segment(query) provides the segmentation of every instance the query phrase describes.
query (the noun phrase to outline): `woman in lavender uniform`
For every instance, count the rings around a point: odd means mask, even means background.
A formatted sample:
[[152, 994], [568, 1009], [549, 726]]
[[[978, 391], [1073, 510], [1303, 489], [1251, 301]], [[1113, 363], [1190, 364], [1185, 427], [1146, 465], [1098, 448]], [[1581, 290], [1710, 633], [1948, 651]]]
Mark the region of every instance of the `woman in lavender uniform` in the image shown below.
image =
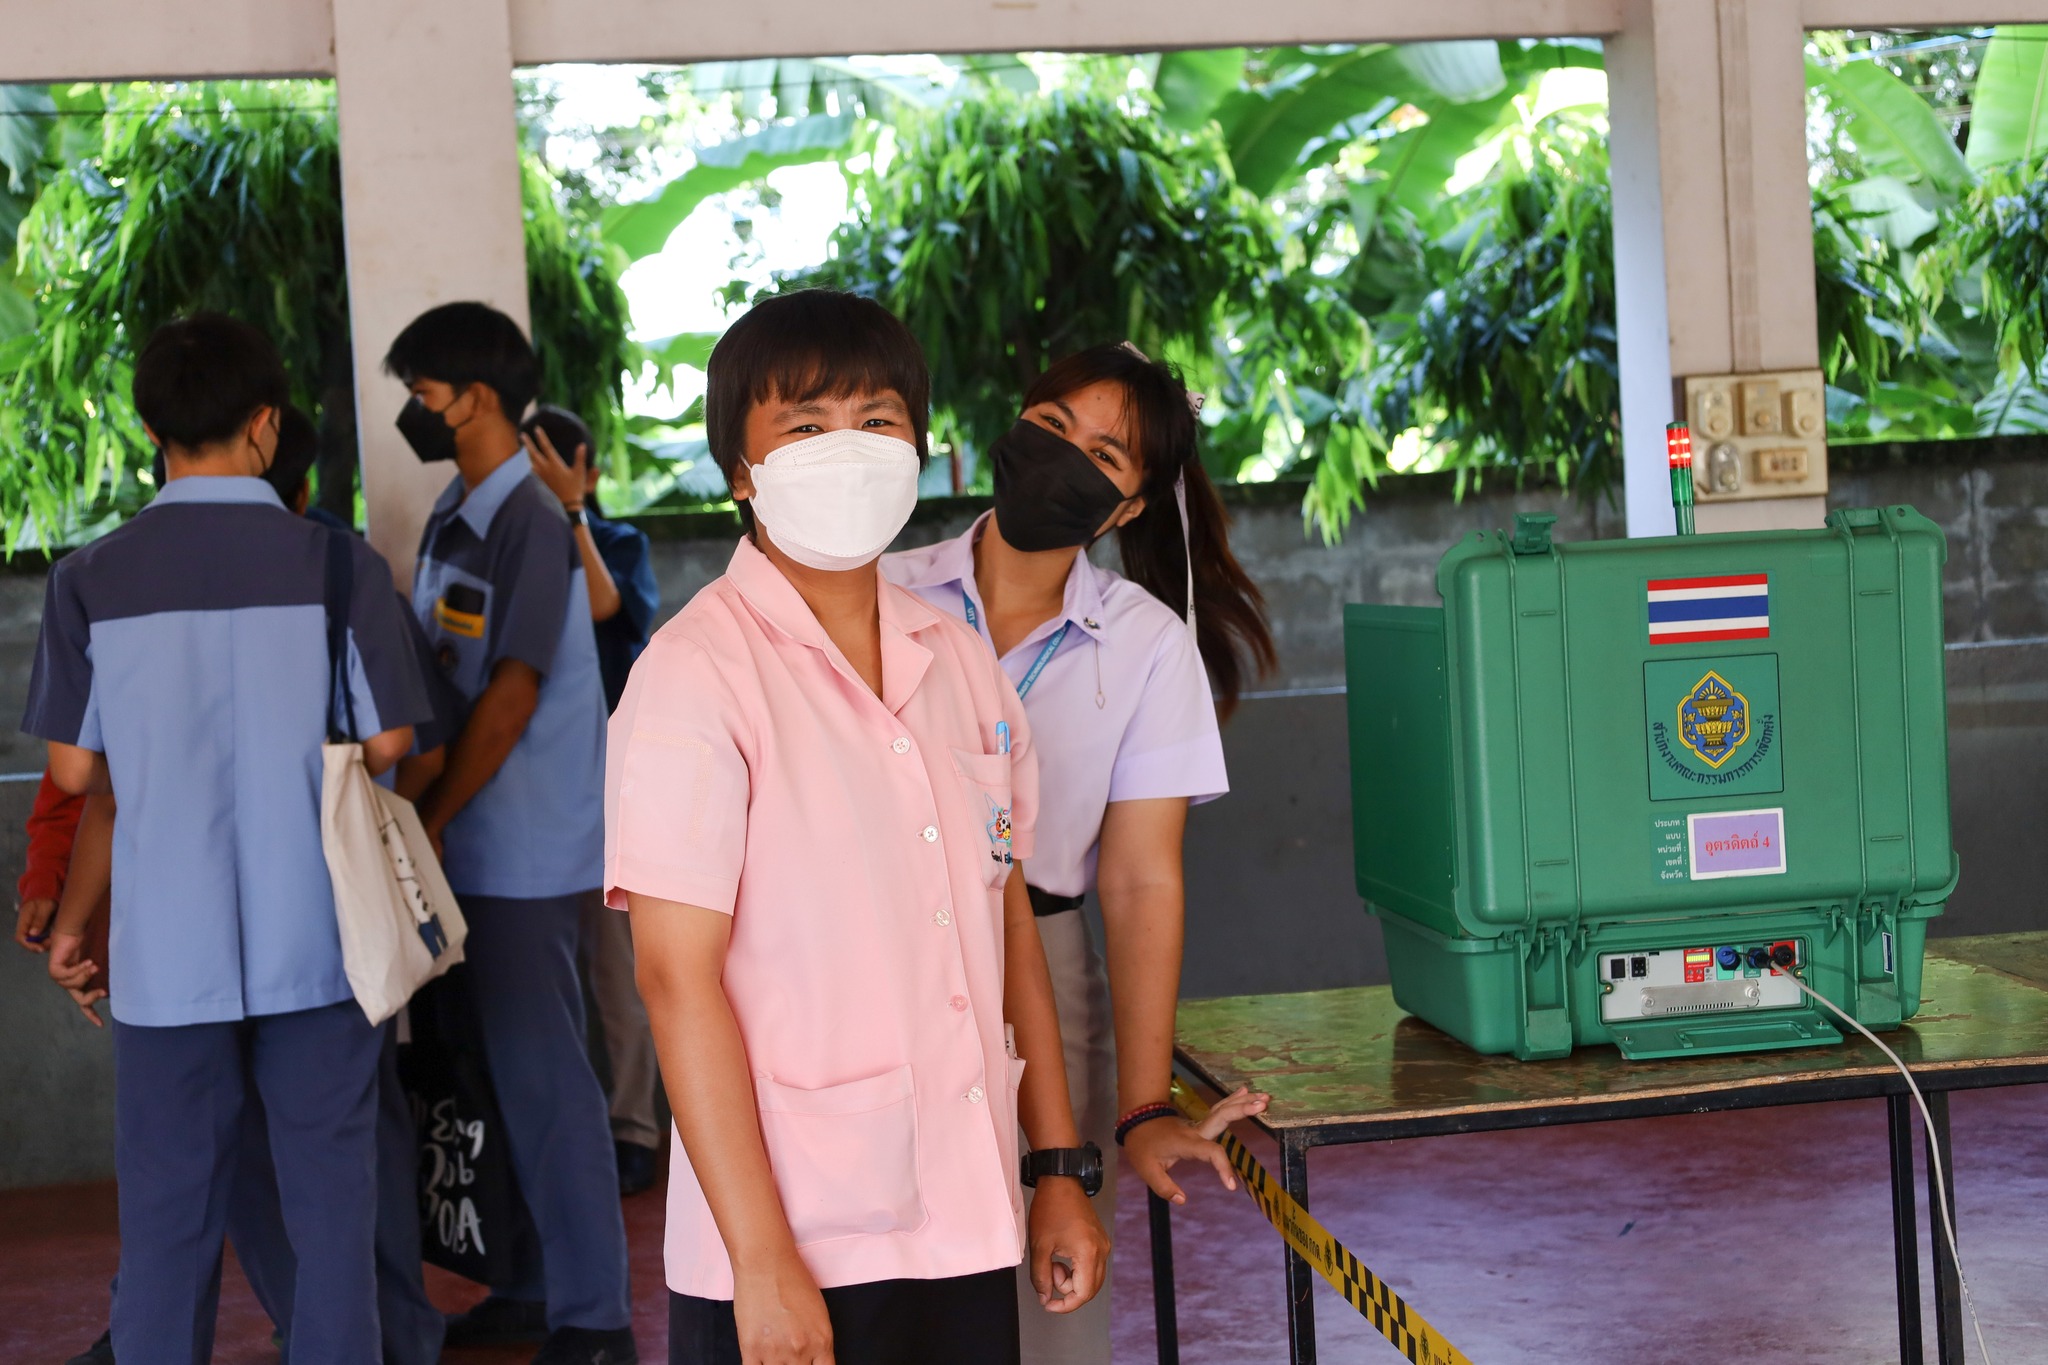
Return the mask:
[[[1029, 390], [1019, 422], [991, 447], [996, 506], [958, 538], [884, 558], [883, 573], [969, 625], [990, 643], [1025, 704], [1039, 753], [1042, 801], [1036, 853], [1023, 867], [1053, 978], [1076, 1117], [1084, 1140], [1120, 1144], [1135, 1173], [1164, 1198], [1185, 1202], [1168, 1169], [1181, 1160], [1207, 1162], [1226, 1186], [1236, 1186], [1217, 1135], [1227, 1121], [1263, 1110], [1266, 1096], [1239, 1091], [1198, 1130], [1167, 1102], [1184, 929], [1182, 846], [1188, 807], [1228, 791], [1218, 718], [1230, 715], [1246, 678], [1275, 664], [1261, 596], [1228, 549], [1226, 514], [1197, 456], [1199, 400], [1173, 371], [1126, 344], [1098, 346], [1058, 361]], [[1062, 1318], [1025, 1313], [1024, 1358], [1030, 1365], [1108, 1365], [1109, 1294]], [[1114, 531], [1124, 574], [1093, 565], [1085, 549]], [[1079, 908], [1092, 887], [1101, 906], [1106, 954], [1097, 950]], [[1101, 1218], [1112, 1218], [1116, 1158], [1108, 1156]]]

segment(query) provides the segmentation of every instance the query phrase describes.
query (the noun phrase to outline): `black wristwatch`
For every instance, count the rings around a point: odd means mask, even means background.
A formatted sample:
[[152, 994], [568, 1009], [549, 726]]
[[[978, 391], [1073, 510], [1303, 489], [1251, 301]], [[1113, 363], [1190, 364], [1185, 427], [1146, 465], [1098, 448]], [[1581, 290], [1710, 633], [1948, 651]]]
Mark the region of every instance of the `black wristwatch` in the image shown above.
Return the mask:
[[1062, 1176], [1079, 1178], [1085, 1195], [1093, 1197], [1101, 1190], [1104, 1179], [1104, 1163], [1100, 1147], [1091, 1141], [1078, 1148], [1062, 1148], [1040, 1149], [1026, 1152], [1021, 1159], [1021, 1183], [1028, 1187], [1035, 1187], [1039, 1178], [1045, 1176]]
[[578, 506], [573, 508], [565, 507], [565, 514], [572, 528], [586, 525], [584, 507]]

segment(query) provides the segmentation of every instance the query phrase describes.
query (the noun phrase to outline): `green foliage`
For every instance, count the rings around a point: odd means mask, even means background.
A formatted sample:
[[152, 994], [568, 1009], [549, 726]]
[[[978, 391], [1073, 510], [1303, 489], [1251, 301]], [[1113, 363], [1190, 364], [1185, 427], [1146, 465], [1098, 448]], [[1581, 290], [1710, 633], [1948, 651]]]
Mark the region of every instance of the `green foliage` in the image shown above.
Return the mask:
[[2048, 25], [2000, 25], [1986, 50], [1971, 113], [1967, 163], [1980, 171], [2011, 162], [2031, 163], [2048, 149]]
[[1973, 277], [1981, 292], [1981, 312], [1996, 320], [1997, 356], [2004, 377], [2039, 374], [2048, 346], [2048, 161], [2014, 162], [1991, 170], [1968, 198], [1951, 231], [1923, 261], [1923, 277], [1938, 299]]
[[1163, 53], [1152, 83], [1159, 102], [1159, 115], [1172, 129], [1191, 133], [1206, 124], [1213, 109], [1240, 84], [1245, 71], [1247, 54], [1244, 48], [1185, 50]]
[[[45, 150], [46, 180], [21, 225], [18, 270], [31, 295], [35, 327], [0, 342], [0, 513], [9, 551], [27, 535], [40, 545], [60, 543], [107, 514], [130, 511], [144, 498], [150, 447], [130, 404], [134, 347], [157, 326], [177, 315], [208, 308], [241, 317], [269, 333], [283, 355], [298, 404], [327, 417], [323, 440], [341, 445], [343, 475], [353, 459], [353, 386], [335, 122], [316, 85], [280, 81], [73, 88], [57, 97], [75, 111], [105, 116], [61, 120]], [[621, 376], [644, 359], [628, 338], [626, 303], [616, 281], [624, 262], [601, 243], [593, 216], [557, 200], [557, 183], [530, 160], [524, 176], [530, 304], [549, 399], [577, 407], [613, 457], [622, 447]], [[91, 142], [68, 141], [62, 124], [92, 129]]]
[[619, 249], [604, 242], [596, 215], [586, 204], [564, 203], [561, 185], [535, 158], [525, 157], [522, 165], [525, 245], [529, 311], [536, 350], [541, 361], [541, 399], [583, 415], [597, 445], [592, 458], [607, 462], [615, 478], [626, 479], [632, 475], [624, 407], [624, 376], [641, 371], [649, 357], [631, 338], [630, 306], [618, 280], [627, 263]]
[[1258, 206], [1235, 185], [1214, 134], [1180, 134], [1107, 95], [1063, 92], [1035, 100], [993, 90], [981, 97], [903, 121], [894, 160], [858, 178], [855, 216], [833, 238], [831, 259], [819, 268], [780, 280], [783, 285], [844, 288], [875, 296], [910, 323], [932, 365], [942, 436], [982, 448], [1012, 422], [1022, 390], [1051, 359], [1105, 340], [1128, 338], [1150, 353], [1207, 358], [1225, 308], [1249, 306], [1277, 259], [1271, 228]]
[[42, 86], [0, 85], [0, 344], [34, 329], [34, 309], [24, 285], [16, 279], [15, 243], [20, 224], [34, 202], [51, 170], [49, 148], [56, 110], [55, 102]]
[[[1611, 208], [1604, 143], [1580, 126], [1552, 124], [1516, 139], [1483, 197], [1462, 203], [1470, 218], [1462, 246], [1432, 245], [1437, 275], [1446, 281], [1423, 300], [1410, 326], [1380, 351], [1369, 385], [1376, 429], [1391, 433], [1424, 426], [1449, 453], [1447, 465], [1469, 476], [1497, 470], [1519, 478], [1535, 471], [1591, 494], [1606, 492], [1618, 481], [1618, 372], [1615, 346]], [[1310, 508], [1328, 525], [1342, 526], [1353, 485], [1319, 487]]]
[[1815, 196], [1813, 247], [1823, 374], [1834, 384], [1852, 371], [1868, 383], [1886, 379], [1908, 339], [1924, 325], [1923, 311], [1884, 241], [1866, 242], [1856, 230], [1859, 221], [1868, 224], [1870, 211], [1858, 209], [1847, 193]]
[[809, 115], [789, 122], [770, 124], [760, 130], [698, 151], [695, 165], [650, 197], [606, 208], [603, 218], [604, 237], [631, 261], [659, 252], [677, 227], [708, 198], [765, 178], [771, 171], [784, 167], [838, 159], [848, 154], [858, 129], [850, 113]]
[[174, 90], [137, 86], [112, 88], [95, 153], [53, 177], [21, 224], [18, 270], [34, 290], [36, 329], [0, 346], [0, 452], [0, 518], [7, 523], [9, 551], [31, 522], [43, 544], [71, 529], [75, 516], [112, 489], [117, 510], [141, 497], [131, 474], [148, 466], [148, 445], [128, 401], [134, 342], [179, 313], [209, 308], [234, 314], [265, 330], [277, 342], [294, 379], [296, 401], [316, 409], [324, 375], [347, 358], [338, 167], [331, 112], [303, 110], [303, 93], [284, 83], [236, 83]]
[[[1815, 260], [1824, 365], [1829, 379], [1829, 433], [1834, 439], [1941, 439], [2034, 428], [2048, 406], [2041, 384], [2048, 329], [2041, 302], [2048, 278], [2043, 216], [2048, 194], [2038, 157], [2048, 137], [2048, 26], [2000, 26], [1984, 47], [1980, 65], [1968, 55], [1983, 36], [1865, 35], [1856, 49], [1838, 35], [1817, 35], [1808, 70], [1814, 109], [1808, 125], [1820, 181], [1815, 192]], [[1895, 55], [1876, 43], [1911, 40], [1915, 51]]]
[[1931, 107], [1905, 82], [1873, 61], [1844, 62], [1832, 67], [1810, 58], [1807, 62], [1807, 85], [1824, 89], [1842, 117], [1842, 131], [1853, 139], [1864, 166], [1871, 173], [1892, 176], [1904, 182], [1923, 182], [1939, 193], [1954, 194], [1967, 186], [1974, 178], [1958, 147]]
[[1394, 47], [1382, 44], [1320, 52], [1289, 48], [1265, 54], [1264, 69], [1278, 74], [1230, 93], [1211, 113], [1224, 136], [1239, 183], [1256, 195], [1270, 195], [1294, 177], [1306, 153], [1350, 140], [1348, 133], [1363, 132], [1403, 104], [1402, 92], [1414, 84]]

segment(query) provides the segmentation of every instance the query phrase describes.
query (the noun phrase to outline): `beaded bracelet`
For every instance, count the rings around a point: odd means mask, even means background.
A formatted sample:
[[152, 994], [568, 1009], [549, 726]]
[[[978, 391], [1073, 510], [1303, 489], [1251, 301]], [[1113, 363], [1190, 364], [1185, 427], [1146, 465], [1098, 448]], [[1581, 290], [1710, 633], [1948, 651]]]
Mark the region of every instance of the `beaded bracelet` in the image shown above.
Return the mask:
[[1176, 1116], [1178, 1111], [1171, 1103], [1162, 1101], [1139, 1106], [1121, 1117], [1115, 1126], [1115, 1141], [1118, 1146], [1123, 1146], [1129, 1133], [1136, 1128], [1153, 1120]]

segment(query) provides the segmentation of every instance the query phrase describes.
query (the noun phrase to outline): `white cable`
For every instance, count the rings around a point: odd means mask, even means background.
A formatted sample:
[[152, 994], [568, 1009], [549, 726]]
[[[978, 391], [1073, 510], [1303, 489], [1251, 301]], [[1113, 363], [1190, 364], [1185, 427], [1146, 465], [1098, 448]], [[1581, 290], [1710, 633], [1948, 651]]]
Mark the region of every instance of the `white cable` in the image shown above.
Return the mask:
[[1941, 1153], [1931, 1113], [1909, 1069], [1902, 1059], [1874, 1033], [1804, 981], [1793, 969], [1781, 969], [1782, 973], [1804, 992], [1860, 1033], [1884, 1053], [1902, 1074], [1922, 1115], [1929, 1150], [1927, 1155], [1937, 1188], [1937, 1202], [1963, 1302], [1968, 1312], [1980, 1353], [1986, 1365], [1991, 1365], [1993, 1358], [1986, 1345], [1971, 1292], [1962, 1270], [1953, 1221], [1949, 1208], [1950, 1198], [1941, 1160]]

